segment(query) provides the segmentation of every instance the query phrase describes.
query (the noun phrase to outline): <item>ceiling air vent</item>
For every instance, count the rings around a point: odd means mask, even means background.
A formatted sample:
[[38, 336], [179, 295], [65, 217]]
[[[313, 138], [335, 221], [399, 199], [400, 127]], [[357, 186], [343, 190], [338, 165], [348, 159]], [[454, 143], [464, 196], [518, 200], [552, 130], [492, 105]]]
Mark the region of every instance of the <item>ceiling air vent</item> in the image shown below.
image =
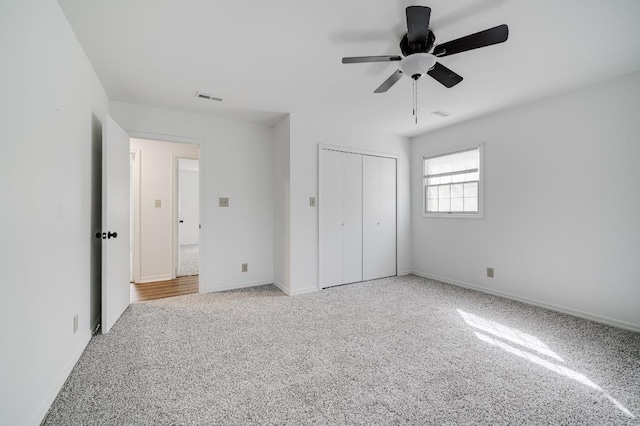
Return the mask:
[[447, 117], [451, 115], [451, 113], [445, 111], [439, 110], [435, 111], [433, 111], [432, 114], [435, 115], [442, 117]]
[[224, 99], [217, 97], [213, 96], [213, 95], [202, 92], [196, 92], [196, 97], [209, 100], [221, 102]]

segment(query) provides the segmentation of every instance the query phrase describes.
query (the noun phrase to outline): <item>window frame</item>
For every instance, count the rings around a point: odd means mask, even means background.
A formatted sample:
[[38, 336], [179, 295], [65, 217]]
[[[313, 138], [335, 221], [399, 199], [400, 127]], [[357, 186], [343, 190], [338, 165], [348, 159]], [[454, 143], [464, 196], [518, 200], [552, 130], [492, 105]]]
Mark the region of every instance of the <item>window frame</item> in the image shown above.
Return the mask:
[[[484, 141], [477, 144], [445, 148], [428, 152], [421, 157], [422, 165], [421, 185], [422, 199], [422, 211], [421, 216], [424, 218], [458, 218], [479, 219], [483, 219], [484, 203]], [[478, 148], [479, 156], [478, 198], [478, 211], [473, 213], [457, 212], [427, 212], [427, 199], [426, 190], [427, 186], [425, 182], [426, 174], [426, 160], [430, 158], [449, 155], [464, 151], [472, 150]]]

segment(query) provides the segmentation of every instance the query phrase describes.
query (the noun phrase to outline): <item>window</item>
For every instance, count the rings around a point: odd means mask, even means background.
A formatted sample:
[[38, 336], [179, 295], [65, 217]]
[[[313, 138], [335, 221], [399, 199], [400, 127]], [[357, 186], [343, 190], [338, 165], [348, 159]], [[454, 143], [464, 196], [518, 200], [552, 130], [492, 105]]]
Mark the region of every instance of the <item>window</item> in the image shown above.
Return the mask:
[[429, 216], [447, 215], [466, 216], [480, 216], [481, 210], [481, 145], [474, 147], [438, 155], [424, 157], [424, 213]]

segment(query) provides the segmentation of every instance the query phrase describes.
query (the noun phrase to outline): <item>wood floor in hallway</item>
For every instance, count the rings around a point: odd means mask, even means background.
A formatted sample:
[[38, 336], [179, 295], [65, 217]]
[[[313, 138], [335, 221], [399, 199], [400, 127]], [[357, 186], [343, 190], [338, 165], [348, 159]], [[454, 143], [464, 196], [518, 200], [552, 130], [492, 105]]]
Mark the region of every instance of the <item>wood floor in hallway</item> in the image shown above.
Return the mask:
[[199, 291], [199, 275], [179, 277], [172, 280], [139, 284], [130, 283], [130, 299], [132, 303], [158, 299], [196, 293]]

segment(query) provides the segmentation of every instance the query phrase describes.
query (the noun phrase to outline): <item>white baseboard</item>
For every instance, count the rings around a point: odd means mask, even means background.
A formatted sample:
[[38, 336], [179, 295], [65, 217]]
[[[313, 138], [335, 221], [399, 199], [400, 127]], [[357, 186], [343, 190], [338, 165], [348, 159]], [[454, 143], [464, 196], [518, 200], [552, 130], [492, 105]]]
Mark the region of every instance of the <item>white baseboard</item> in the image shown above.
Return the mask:
[[29, 421], [28, 425], [36, 426], [41, 424], [45, 418], [50, 408], [58, 394], [64, 385], [74, 367], [80, 358], [83, 352], [91, 339], [91, 332], [88, 332], [83, 336], [81, 341], [73, 352], [52, 386], [47, 393], [34, 414]]
[[559, 312], [601, 323], [633, 331], [640, 332], [640, 325], [630, 323], [603, 316], [566, 307], [520, 296], [511, 293], [489, 289], [473, 284], [466, 283], [435, 275], [417, 271], [412, 271], [414, 275], [439, 281], [449, 284], [509, 299]]
[[281, 291], [287, 295], [290, 295], [289, 289], [287, 288], [281, 283], [274, 279], [273, 282], [273, 284], [277, 286]]
[[219, 287], [209, 288], [203, 288], [202, 283], [200, 285], [200, 293], [205, 293], [225, 291], [238, 289], [259, 286], [273, 284], [272, 280], [268, 281], [262, 281], [245, 283], [229, 285]]
[[308, 288], [304, 288], [291, 291], [289, 293], [290, 296], [294, 296], [306, 294], [311, 293], [317, 292], [320, 290], [316, 287], [306, 287]]
[[310, 287], [292, 291], [284, 286], [283, 284], [278, 282], [277, 280], [273, 280], [273, 284], [275, 285], [282, 291], [289, 296], [294, 296], [311, 293], [316, 292], [318, 291], [317, 287]]
[[140, 281], [135, 284], [141, 284], [153, 282], [163, 281], [167, 281], [173, 279], [175, 279], [169, 274], [167, 275], [161, 275], [153, 276], [141, 277]]
[[414, 274], [414, 272], [412, 271], [402, 271], [404, 272], [399, 272], [398, 271], [397, 276], [404, 276], [412, 274]]

